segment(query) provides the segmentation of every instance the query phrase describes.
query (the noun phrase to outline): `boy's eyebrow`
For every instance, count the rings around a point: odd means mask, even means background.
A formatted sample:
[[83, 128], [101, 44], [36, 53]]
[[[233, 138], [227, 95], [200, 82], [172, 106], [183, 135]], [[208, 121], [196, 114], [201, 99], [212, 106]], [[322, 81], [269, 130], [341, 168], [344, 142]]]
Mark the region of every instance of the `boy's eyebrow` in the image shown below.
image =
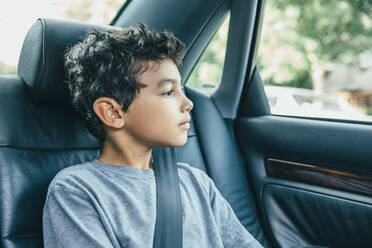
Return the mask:
[[175, 84], [176, 84], [179, 82], [175, 79], [169, 78], [165, 78], [158, 82], [157, 88], [159, 88], [168, 83]]

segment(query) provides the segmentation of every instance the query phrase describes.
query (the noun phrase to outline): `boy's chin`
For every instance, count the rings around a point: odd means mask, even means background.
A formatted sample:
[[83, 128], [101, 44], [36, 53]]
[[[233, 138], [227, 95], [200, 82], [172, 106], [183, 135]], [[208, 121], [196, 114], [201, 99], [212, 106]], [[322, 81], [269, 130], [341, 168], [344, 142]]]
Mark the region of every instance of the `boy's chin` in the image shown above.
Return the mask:
[[165, 146], [170, 147], [179, 147], [185, 145], [187, 141], [187, 139], [183, 141], [174, 142], [167, 145]]
[[181, 139], [175, 144], [172, 146], [177, 147], [182, 146], [186, 144], [188, 137], [186, 134], [182, 139]]
[[158, 144], [155, 146], [171, 147], [177, 147], [185, 145], [187, 141], [187, 135], [185, 138], [181, 138], [177, 140], [174, 140], [166, 142], [162, 142], [161, 144]]
[[187, 140], [185, 141], [171, 146], [174, 147], [178, 147], [182, 146], [186, 144]]

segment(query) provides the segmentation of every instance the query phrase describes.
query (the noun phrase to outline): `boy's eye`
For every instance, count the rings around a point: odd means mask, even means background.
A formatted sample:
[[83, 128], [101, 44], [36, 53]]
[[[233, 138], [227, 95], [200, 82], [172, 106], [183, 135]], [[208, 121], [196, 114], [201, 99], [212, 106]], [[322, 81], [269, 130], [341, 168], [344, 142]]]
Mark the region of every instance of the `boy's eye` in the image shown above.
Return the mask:
[[172, 90], [170, 90], [164, 93], [163, 94], [163, 95], [168, 96], [172, 95], [174, 91]]

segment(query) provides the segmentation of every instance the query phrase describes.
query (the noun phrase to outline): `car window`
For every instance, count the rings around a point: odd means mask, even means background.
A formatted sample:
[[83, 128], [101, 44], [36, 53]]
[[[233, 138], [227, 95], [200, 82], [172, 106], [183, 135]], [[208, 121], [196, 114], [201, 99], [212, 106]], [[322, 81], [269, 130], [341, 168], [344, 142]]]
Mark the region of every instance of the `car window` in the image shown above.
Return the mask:
[[272, 114], [301, 116], [366, 121], [372, 122], [372, 27], [372, 2], [365, 0], [358, 1], [350, 0], [337, 1], [315, 0], [300, 0], [296, 1], [284, 0], [268, 0], [266, 3], [258, 52], [257, 62], [265, 88]]
[[121, 0], [108, 0], [104, 1], [98, 0], [35, 0], [31, 1], [9, 0], [2, 0], [0, 4], [0, 29], [4, 35], [1, 36], [0, 43], [0, 74], [12, 74], [16, 73], [19, 56], [23, 41], [29, 28], [40, 17], [45, 17], [68, 20], [76, 20], [98, 24], [109, 24], [116, 14], [120, 7], [125, 1]]
[[204, 92], [209, 94], [214, 92], [218, 87], [220, 83], [222, 76], [225, 57], [226, 48], [228, 32], [229, 24], [230, 17], [228, 15], [202, 54], [189, 77], [186, 84], [190, 87], [196, 88]]

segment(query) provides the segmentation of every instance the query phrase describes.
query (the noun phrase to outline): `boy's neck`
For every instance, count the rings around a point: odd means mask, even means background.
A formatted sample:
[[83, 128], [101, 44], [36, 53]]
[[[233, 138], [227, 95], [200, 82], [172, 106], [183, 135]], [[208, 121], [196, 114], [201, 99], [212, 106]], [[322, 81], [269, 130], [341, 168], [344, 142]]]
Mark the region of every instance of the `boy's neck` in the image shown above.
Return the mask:
[[105, 141], [102, 148], [101, 153], [98, 158], [99, 161], [103, 163], [121, 166], [127, 166], [138, 169], [142, 170], [151, 169], [153, 168], [151, 161], [151, 153], [152, 149], [149, 147], [138, 145], [128, 144], [126, 145], [122, 143], [115, 142], [109, 141]]

